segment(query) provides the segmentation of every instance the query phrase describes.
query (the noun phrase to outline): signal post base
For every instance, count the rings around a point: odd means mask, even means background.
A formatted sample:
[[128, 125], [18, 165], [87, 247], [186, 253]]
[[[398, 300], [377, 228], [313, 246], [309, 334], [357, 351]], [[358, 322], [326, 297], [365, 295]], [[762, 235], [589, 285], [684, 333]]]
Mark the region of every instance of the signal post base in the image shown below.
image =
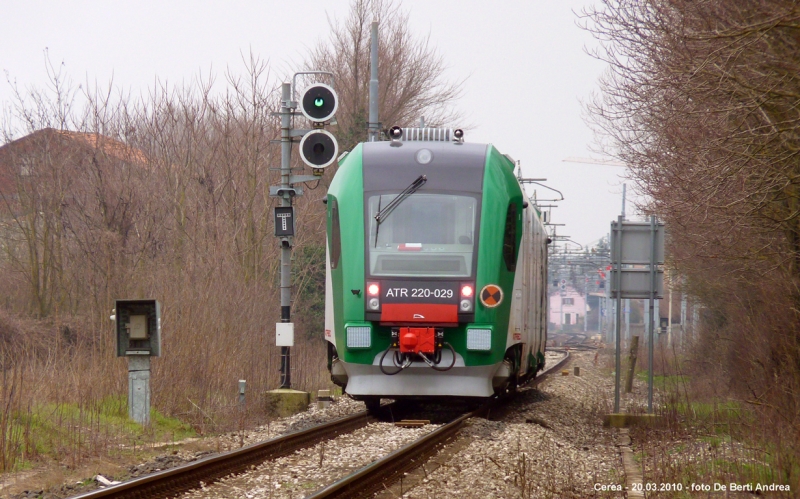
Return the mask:
[[634, 426], [659, 426], [662, 422], [663, 419], [654, 414], [639, 414], [617, 413], [612, 413], [610, 414], [606, 414], [603, 419], [603, 425], [607, 427], [624, 428]]

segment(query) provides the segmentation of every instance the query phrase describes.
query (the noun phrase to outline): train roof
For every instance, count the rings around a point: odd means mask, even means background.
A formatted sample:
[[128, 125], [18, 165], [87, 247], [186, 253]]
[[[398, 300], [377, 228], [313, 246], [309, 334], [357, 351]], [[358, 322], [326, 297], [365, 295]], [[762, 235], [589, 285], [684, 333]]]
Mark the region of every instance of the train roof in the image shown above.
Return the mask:
[[432, 189], [456, 190], [477, 192], [481, 190], [489, 145], [472, 143], [436, 141], [385, 141], [364, 143], [362, 151], [364, 178], [364, 189], [368, 191], [376, 191], [394, 189], [400, 184], [421, 175], [428, 175], [426, 187]]

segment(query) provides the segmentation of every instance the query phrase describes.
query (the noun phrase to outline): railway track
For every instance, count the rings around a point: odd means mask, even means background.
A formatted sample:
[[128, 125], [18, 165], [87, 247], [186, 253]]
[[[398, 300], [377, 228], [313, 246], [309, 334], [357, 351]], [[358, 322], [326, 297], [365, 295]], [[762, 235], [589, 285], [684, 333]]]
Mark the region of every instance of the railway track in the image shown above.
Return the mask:
[[[375, 417], [364, 411], [304, 430], [296, 432], [195, 461], [190, 463], [154, 473], [116, 485], [75, 496], [71, 499], [98, 499], [102, 498], [131, 499], [159, 498], [170, 497], [199, 487], [229, 475], [240, 473], [265, 461], [287, 455], [298, 450], [355, 430], [377, 420]], [[385, 412], [392, 409], [388, 406], [384, 406]]]
[[[502, 399], [494, 399], [475, 411], [465, 414], [436, 430], [345, 477], [340, 480], [321, 489], [306, 497], [308, 499], [363, 498], [370, 497], [396, 481], [405, 473], [421, 465], [441, 447], [454, 439], [467, 420], [474, 417], [485, 417], [489, 412], [503, 403]], [[546, 377], [564, 366], [569, 359], [568, 350], [563, 359], [535, 378], [528, 386], [534, 386], [542, 382]]]
[[[296, 451], [356, 430], [379, 420], [365, 411], [304, 430], [209, 457], [122, 483], [75, 496], [71, 499], [130, 498], [160, 498], [171, 497], [211, 483], [224, 477], [244, 472], [266, 461], [288, 455]], [[505, 402], [500, 399], [493, 399], [476, 410], [462, 415], [440, 428], [345, 477], [311, 494], [309, 498], [366, 497], [384, 488], [384, 484], [390, 484], [407, 472], [423, 463], [441, 447], [454, 439], [467, 420], [474, 417], [485, 417]], [[542, 373], [528, 385], [535, 386], [566, 363], [569, 358], [569, 352], [562, 360]], [[382, 408], [387, 417], [394, 408], [394, 403]]]

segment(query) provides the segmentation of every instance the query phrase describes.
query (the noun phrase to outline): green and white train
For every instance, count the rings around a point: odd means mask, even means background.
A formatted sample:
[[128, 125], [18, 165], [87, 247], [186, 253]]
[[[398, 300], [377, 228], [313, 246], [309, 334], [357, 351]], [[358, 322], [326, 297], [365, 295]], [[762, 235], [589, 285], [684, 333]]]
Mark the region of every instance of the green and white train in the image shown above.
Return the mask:
[[328, 342], [328, 361], [333, 381], [373, 410], [382, 398], [487, 397], [510, 390], [534, 377], [543, 366], [547, 331], [547, 236], [540, 212], [529, 203], [514, 172], [515, 162], [491, 145], [463, 143], [461, 130], [437, 129], [401, 129], [393, 128], [394, 140], [359, 144], [342, 161], [327, 193], [327, 264], [325, 338]]

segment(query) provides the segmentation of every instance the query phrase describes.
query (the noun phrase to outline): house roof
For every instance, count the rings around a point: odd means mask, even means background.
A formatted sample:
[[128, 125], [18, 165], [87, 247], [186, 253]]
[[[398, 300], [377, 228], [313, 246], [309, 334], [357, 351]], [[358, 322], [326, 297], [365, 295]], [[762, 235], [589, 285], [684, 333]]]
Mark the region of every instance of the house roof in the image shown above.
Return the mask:
[[142, 151], [117, 140], [98, 133], [88, 133], [59, 130], [52, 128], [43, 128], [0, 147], [0, 196], [13, 194], [15, 190], [14, 184], [17, 171], [19, 158], [29, 151], [35, 150], [43, 144], [47, 144], [50, 149], [59, 148], [77, 148], [91, 154], [101, 153], [111, 158], [143, 164], [147, 162], [147, 157]]

